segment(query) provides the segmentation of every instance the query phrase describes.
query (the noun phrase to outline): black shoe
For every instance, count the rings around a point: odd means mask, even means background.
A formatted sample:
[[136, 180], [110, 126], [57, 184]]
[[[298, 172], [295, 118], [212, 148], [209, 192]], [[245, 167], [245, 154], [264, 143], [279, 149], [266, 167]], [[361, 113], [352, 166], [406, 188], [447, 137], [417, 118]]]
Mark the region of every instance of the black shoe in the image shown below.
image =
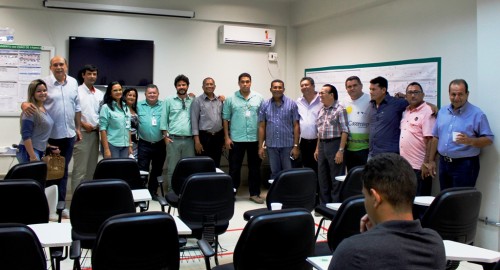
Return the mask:
[[154, 194], [151, 195], [153, 201], [158, 201], [158, 195]]

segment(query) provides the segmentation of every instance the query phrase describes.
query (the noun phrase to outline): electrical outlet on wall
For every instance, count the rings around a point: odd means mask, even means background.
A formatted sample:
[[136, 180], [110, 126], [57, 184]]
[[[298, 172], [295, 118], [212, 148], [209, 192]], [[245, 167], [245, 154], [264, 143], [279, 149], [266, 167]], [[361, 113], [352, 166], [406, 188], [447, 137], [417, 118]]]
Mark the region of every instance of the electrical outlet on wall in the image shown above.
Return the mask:
[[278, 54], [274, 52], [269, 52], [268, 56], [268, 60], [271, 62], [277, 62], [278, 58]]

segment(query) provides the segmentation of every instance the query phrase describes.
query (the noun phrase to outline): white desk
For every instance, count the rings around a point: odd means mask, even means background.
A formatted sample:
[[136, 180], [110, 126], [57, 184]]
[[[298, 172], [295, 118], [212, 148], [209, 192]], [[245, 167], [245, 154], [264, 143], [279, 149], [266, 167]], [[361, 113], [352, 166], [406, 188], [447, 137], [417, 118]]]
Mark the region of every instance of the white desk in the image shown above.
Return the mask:
[[336, 175], [335, 180], [343, 182], [345, 180], [346, 176], [347, 175], [343, 175], [341, 176], [337, 176]]
[[215, 169], [216, 173], [226, 173], [224, 171], [219, 168], [217, 168]]
[[153, 200], [152, 199], [151, 195], [148, 189], [135, 189], [137, 190], [132, 190], [132, 194], [133, 196], [134, 202], [140, 202]]
[[147, 171], [140, 170], [140, 176], [148, 176], [149, 174], [149, 172]]
[[[476, 262], [491, 263], [495, 263], [500, 260], [500, 252], [490, 250], [465, 244], [447, 240], [443, 240], [445, 248], [446, 260], [465, 261]], [[319, 270], [324, 270], [328, 269], [332, 256], [331, 255], [327, 256], [309, 257], [306, 260], [315, 268]]]
[[327, 208], [337, 211], [340, 207], [342, 203], [327, 203], [326, 206]]
[[44, 247], [55, 247], [70, 246], [72, 242], [71, 233], [71, 223], [44, 223], [42, 224], [34, 224], [28, 225], [36, 234], [43, 248]]
[[434, 196], [416, 196], [414, 200], [414, 204], [417, 205], [425, 206], [429, 206], [435, 198]]
[[177, 227], [178, 235], [190, 235], [192, 232], [190, 228], [178, 217], [176, 216], [172, 216], [174, 219]]
[[500, 260], [500, 252], [490, 250], [479, 247], [472, 246], [465, 244], [452, 241], [448, 240], [444, 240], [445, 249], [446, 253], [446, 257], [448, 260], [463, 261], [479, 262], [488, 263], [494, 263]]

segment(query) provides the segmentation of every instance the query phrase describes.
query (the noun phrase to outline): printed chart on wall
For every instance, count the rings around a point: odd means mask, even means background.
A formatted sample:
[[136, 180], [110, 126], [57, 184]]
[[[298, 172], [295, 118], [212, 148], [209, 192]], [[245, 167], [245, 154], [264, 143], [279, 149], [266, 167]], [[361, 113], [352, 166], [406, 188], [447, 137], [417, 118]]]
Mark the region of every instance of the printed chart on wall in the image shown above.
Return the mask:
[[0, 115], [19, 115], [20, 111], [20, 103], [26, 100], [28, 86], [31, 81], [40, 78], [42, 75], [41, 60], [42, 46], [16, 45], [12, 45], [0, 44]]
[[425, 94], [424, 100], [433, 104], [440, 105], [441, 71], [441, 58], [426, 58], [424, 59], [416, 59], [399, 61], [342, 66], [336, 66], [305, 69], [305, 76], [312, 77], [315, 81], [316, 91], [319, 91], [324, 84], [332, 84], [337, 88], [339, 95], [339, 100], [341, 101], [348, 97], [345, 87], [345, 80], [351, 76], [358, 76], [363, 84], [363, 91], [369, 95], [369, 81], [378, 76], [382, 76], [388, 80], [388, 92], [392, 95], [399, 92], [404, 93], [408, 84], [412, 82], [417, 82], [421, 84]]

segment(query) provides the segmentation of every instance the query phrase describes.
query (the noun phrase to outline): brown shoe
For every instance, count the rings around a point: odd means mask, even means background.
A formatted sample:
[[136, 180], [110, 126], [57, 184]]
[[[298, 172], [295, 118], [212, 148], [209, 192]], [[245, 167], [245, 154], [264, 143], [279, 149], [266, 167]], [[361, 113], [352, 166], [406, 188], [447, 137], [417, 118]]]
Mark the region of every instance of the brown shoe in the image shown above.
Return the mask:
[[264, 204], [264, 199], [259, 196], [255, 195], [253, 197], [252, 195], [249, 199], [255, 203], [260, 204]]

